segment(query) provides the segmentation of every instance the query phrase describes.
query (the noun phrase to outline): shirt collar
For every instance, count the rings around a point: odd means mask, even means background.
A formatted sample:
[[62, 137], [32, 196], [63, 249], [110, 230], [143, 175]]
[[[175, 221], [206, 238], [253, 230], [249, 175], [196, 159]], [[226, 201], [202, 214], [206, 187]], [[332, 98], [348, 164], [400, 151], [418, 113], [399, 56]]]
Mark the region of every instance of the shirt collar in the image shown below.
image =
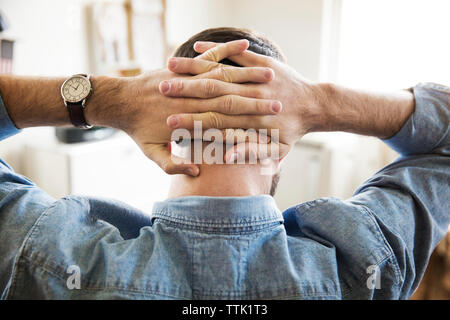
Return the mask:
[[259, 195], [257, 196], [235, 197], [219, 197], [193, 196], [169, 199], [162, 202], [156, 202], [153, 207], [152, 214], [152, 220], [159, 218], [177, 223], [212, 227], [216, 226], [221, 227], [251, 227], [259, 225], [277, 222], [283, 222], [283, 217], [272, 196], [266, 195]]

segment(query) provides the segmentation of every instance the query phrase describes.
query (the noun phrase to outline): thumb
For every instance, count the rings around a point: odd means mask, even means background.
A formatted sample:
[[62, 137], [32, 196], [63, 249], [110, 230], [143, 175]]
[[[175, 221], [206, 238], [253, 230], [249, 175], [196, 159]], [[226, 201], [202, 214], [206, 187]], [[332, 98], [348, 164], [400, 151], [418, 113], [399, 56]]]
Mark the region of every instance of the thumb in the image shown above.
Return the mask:
[[145, 146], [144, 151], [147, 157], [153, 161], [164, 171], [168, 174], [185, 174], [194, 177], [198, 176], [200, 172], [199, 168], [197, 165], [190, 163], [190, 161], [183, 158], [172, 155], [169, 148], [166, 144], [150, 144]]

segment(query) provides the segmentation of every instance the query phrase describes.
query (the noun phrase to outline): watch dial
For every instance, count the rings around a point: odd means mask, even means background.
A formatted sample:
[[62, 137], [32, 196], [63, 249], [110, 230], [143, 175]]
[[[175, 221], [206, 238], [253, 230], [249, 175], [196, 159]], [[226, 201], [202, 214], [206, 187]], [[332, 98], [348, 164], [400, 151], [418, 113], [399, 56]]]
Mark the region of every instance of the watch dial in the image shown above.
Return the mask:
[[89, 94], [91, 89], [90, 82], [86, 78], [82, 77], [72, 77], [65, 81], [62, 88], [62, 93], [65, 99], [69, 102], [77, 102], [81, 101], [86, 98]]

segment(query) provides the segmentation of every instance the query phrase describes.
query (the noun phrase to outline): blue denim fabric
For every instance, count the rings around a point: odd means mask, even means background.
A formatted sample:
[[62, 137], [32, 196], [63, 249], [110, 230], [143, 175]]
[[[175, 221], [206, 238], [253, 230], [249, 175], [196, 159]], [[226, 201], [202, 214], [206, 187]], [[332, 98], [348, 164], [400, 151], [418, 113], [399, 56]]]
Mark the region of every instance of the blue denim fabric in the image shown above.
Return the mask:
[[[297, 205], [281, 213], [270, 196], [240, 197], [188, 197], [168, 200], [155, 204], [151, 217], [123, 203], [105, 199], [71, 196], [57, 200], [53, 199], [27, 179], [15, 173], [2, 161], [0, 165], [0, 292], [4, 299], [311, 299], [407, 299], [414, 292], [424, 272], [431, 252], [446, 232], [450, 221], [450, 197], [449, 88], [432, 84], [420, 84], [414, 88], [416, 109], [401, 131], [385, 142], [403, 155], [400, 159], [382, 169], [360, 187], [352, 198], [345, 200], [325, 198]], [[2, 104], [0, 110], [0, 135], [4, 138], [16, 132]]]

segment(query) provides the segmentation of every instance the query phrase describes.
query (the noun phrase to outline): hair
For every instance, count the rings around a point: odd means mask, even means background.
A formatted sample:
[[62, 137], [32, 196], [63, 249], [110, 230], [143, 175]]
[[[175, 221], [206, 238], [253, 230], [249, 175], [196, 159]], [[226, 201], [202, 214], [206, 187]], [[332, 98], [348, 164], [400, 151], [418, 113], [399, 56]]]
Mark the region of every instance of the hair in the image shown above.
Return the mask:
[[[235, 40], [247, 39], [249, 42], [249, 46], [248, 50], [263, 55], [271, 57], [282, 62], [286, 62], [286, 58], [278, 46], [273, 42], [262, 35], [254, 32], [248, 29], [227, 27], [222, 27], [218, 28], [207, 29], [193, 36], [176, 49], [173, 55], [175, 57], [182, 57], [193, 58], [199, 55], [193, 48], [196, 41], [206, 41], [219, 43], [223, 43]], [[240, 66], [228, 59], [224, 59], [219, 63], [235, 66]]]
[[[219, 43], [223, 43], [235, 40], [247, 39], [249, 42], [248, 50], [259, 54], [271, 57], [281, 62], [286, 62], [286, 58], [279, 47], [273, 42], [264, 36], [256, 33], [248, 29], [228, 27], [222, 27], [216, 28], [207, 29], [196, 34], [181, 45], [176, 49], [173, 55], [175, 57], [196, 58], [199, 54], [193, 48], [196, 41], [205, 41]], [[280, 172], [279, 170], [273, 175], [269, 194], [274, 197], [280, 177]], [[232, 66], [242, 67], [229, 59], [222, 59], [220, 63]]]

